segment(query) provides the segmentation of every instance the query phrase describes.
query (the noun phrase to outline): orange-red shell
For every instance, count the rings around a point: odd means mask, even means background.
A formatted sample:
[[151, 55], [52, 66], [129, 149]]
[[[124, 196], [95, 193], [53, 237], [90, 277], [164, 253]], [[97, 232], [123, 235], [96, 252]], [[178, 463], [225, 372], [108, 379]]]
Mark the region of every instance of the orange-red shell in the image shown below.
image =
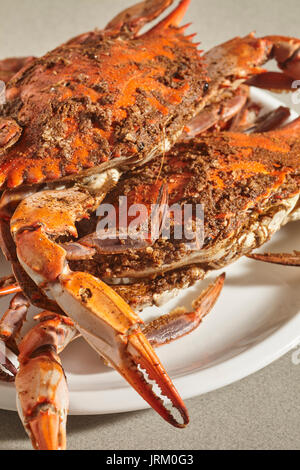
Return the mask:
[[26, 66], [9, 82], [7, 89], [7, 102], [2, 111], [3, 116], [15, 120], [22, 129], [22, 134], [17, 143], [0, 152], [0, 185], [13, 188], [26, 183], [31, 184], [58, 179], [98, 166], [117, 166], [122, 156], [129, 163], [131, 159], [143, 161], [150, 153], [160, 153], [164, 138], [169, 139], [172, 143], [188, 119], [193, 115], [201, 97], [204, 82], [203, 69], [196, 46], [177, 27], [170, 26], [160, 31], [154, 31], [140, 37], [106, 31], [97, 31], [78, 37]]

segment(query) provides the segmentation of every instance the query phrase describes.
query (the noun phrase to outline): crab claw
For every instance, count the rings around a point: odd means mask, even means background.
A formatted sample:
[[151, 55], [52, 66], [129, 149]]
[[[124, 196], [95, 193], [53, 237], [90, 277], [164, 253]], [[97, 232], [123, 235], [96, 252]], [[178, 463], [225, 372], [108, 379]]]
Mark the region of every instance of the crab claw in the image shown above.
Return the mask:
[[66, 423], [68, 407], [68, 392], [65, 375], [58, 355], [70, 341], [76, 337], [77, 333], [71, 320], [60, 315], [49, 312], [45, 312], [36, 317], [41, 322], [27, 333], [19, 346], [20, 353], [19, 358], [20, 368], [15, 380], [18, 397], [18, 409], [23, 424], [31, 439], [34, 448], [38, 450], [64, 450], [66, 446]]
[[[141, 330], [142, 320], [114, 290], [95, 277], [83, 272], [71, 272], [67, 262], [67, 252], [55, 240], [61, 235], [68, 233], [76, 237], [77, 233], [75, 224], [76, 220], [81, 220], [86, 213], [86, 197], [90, 202], [92, 197], [80, 189], [70, 189], [65, 192], [49, 191], [28, 197], [19, 205], [11, 220], [11, 230], [15, 240], [18, 258], [23, 268], [39, 287], [55, 299], [58, 305], [75, 323], [78, 330], [97, 352], [109, 362], [162, 417], [175, 426], [182, 427], [188, 423], [188, 413], [183, 402], [151, 346]], [[161, 395], [169, 399], [172, 404], [179, 412], [183, 422], [178, 421], [167, 408], [162, 398], [153, 387], [155, 383], [161, 391]], [[69, 197], [62, 198], [62, 194]], [[51, 199], [53, 204], [48, 204]], [[68, 199], [70, 204], [65, 204]]]
[[261, 88], [275, 90], [293, 90], [293, 81], [300, 79], [300, 41], [298, 38], [294, 38], [274, 35], [276, 36], [267, 36], [261, 39], [269, 49], [268, 59], [274, 58], [282, 72], [266, 72], [251, 78], [248, 82], [248, 84]]
[[[60, 276], [60, 283], [53, 287], [52, 292], [62, 309], [70, 311], [79, 331], [88, 342], [111, 366], [115, 368], [144, 399], [155, 410], [168, 422], [177, 427], [183, 427], [187, 425], [189, 420], [187, 410], [176, 389], [142, 330], [143, 322], [136, 313], [132, 311], [123, 299], [109, 287], [98, 279], [86, 273], [70, 272]], [[163, 401], [167, 398], [180, 414], [182, 418], [182, 422], [169, 410]], [[159, 394], [156, 389], [160, 390]]]
[[272, 53], [277, 62], [279, 66], [284, 72], [288, 76], [294, 79], [300, 79], [300, 41], [298, 38], [294, 38], [274, 35], [276, 36], [267, 36], [264, 38], [272, 44], [273, 44], [273, 49]]

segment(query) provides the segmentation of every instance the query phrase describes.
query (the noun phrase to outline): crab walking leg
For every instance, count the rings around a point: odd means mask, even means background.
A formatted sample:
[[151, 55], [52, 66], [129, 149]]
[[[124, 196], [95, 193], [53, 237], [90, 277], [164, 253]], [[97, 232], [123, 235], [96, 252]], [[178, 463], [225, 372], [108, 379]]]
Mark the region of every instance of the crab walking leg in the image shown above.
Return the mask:
[[31, 439], [34, 448], [38, 450], [64, 450], [66, 446], [66, 422], [69, 405], [67, 383], [60, 359], [58, 354], [78, 335], [73, 323], [69, 318], [50, 312], [43, 312], [34, 318], [41, 322], [30, 330], [19, 345], [19, 370], [15, 380], [18, 398], [18, 409], [23, 424]]
[[1, 346], [1, 339], [0, 341], [0, 380], [6, 382], [14, 382], [16, 374], [17, 374], [17, 370], [13, 363], [8, 359], [6, 354], [1, 351], [2, 347]]
[[206, 107], [187, 124], [181, 137], [181, 140], [188, 140], [192, 139], [208, 130], [215, 130], [221, 125], [223, 125], [229, 121], [241, 112], [245, 106], [249, 97], [249, 87], [243, 86], [232, 92], [232, 96], [223, 100], [219, 103], [214, 103]]
[[254, 260], [276, 264], [288, 266], [294, 266], [299, 267], [300, 265], [300, 252], [298, 251], [294, 251], [294, 253], [280, 253], [274, 254], [276, 253], [252, 254], [248, 255], [248, 257]]
[[11, 284], [6, 287], [2, 287], [0, 290], [0, 297], [21, 292], [22, 291], [21, 287], [17, 284]]
[[234, 92], [232, 97], [223, 100], [218, 104], [213, 104], [207, 107], [201, 112], [191, 121], [186, 126], [180, 140], [191, 140], [203, 133], [207, 131], [218, 131], [224, 129], [229, 130], [233, 132], [258, 133], [266, 132], [277, 128], [286, 122], [291, 113], [289, 108], [281, 106], [263, 116], [259, 116], [262, 107], [249, 99], [249, 87], [242, 87]]
[[[68, 235], [77, 236], [75, 222], [87, 216], [87, 207], [95, 209], [92, 196], [79, 189], [71, 189], [67, 191], [49, 191], [28, 197], [18, 207], [11, 220], [11, 231], [16, 244], [18, 259], [25, 270], [41, 289], [47, 290], [54, 298], [57, 303], [75, 323], [78, 330], [97, 352], [107, 360], [163, 418], [175, 426], [184, 427], [189, 420], [186, 408], [173, 384], [141, 329], [143, 322], [139, 317], [114, 290], [92, 275], [80, 272], [73, 272], [69, 269], [66, 257], [66, 251], [53, 240]], [[166, 406], [164, 398], [168, 399], [181, 415], [182, 423], [176, 418]], [[158, 395], [153, 387], [153, 382], [159, 387], [162, 396]]]
[[[162, 20], [150, 30], [146, 32], [143, 36], [148, 36], [153, 34], [153, 33], [157, 34], [165, 30], [169, 27], [178, 27], [181, 21], [184, 17], [187, 10], [192, 0], [180, 0], [178, 5], [166, 18]], [[155, 3], [153, 0], [148, 0], [148, 4]], [[162, 2], [165, 3], [167, 2]]]
[[0, 60], [0, 80], [5, 82], [6, 83], [17, 73], [25, 66], [31, 63], [34, 59], [34, 57], [30, 56], [28, 57], [13, 58], [9, 58], [2, 60]]
[[[287, 121], [291, 114], [290, 109], [286, 107], [280, 106], [274, 110], [258, 118], [252, 125], [247, 128], [244, 128], [244, 132], [249, 134], [252, 133], [262, 133], [272, 131], [277, 129]], [[238, 130], [239, 129], [230, 129], [237, 133]]]
[[250, 79], [248, 83], [260, 88], [279, 90], [291, 90], [293, 87], [293, 81], [300, 79], [300, 41], [298, 38], [294, 38], [274, 35], [275, 36], [267, 36], [261, 39], [271, 46], [269, 57], [274, 58], [277, 62], [279, 67], [282, 71], [282, 73], [276, 72], [266, 72]]
[[293, 89], [293, 81], [300, 79], [300, 39], [280, 36], [267, 36], [261, 39], [264, 40], [272, 46], [270, 53], [270, 58], [273, 58], [277, 61], [278, 65], [282, 72], [265, 72], [250, 79], [249, 84], [265, 89], [272, 89], [275, 91], [287, 90], [288, 91]]
[[13, 275], [11, 276], [6, 276], [0, 279], [0, 297], [16, 293], [23, 291], [17, 282], [14, 276]]
[[[300, 65], [299, 56], [300, 40], [286, 37], [269, 36], [257, 39], [253, 33], [243, 37], [237, 37], [215, 47], [206, 52], [203, 57], [207, 66], [208, 75], [210, 79], [206, 94], [202, 101], [206, 105], [210, 103], [220, 102], [227, 97], [228, 89], [234, 90], [243, 83], [254, 86], [280, 91], [297, 91], [293, 86], [294, 81], [300, 79]], [[266, 62], [275, 58], [283, 73], [275, 72], [268, 72], [262, 67]]]
[[288, 37], [276, 35], [272, 36], [265, 36], [264, 40], [265, 39], [273, 44], [273, 56], [285, 74], [293, 78], [296, 78], [300, 76], [300, 40], [297, 38]]
[[16, 356], [18, 353], [18, 348], [16, 342], [20, 331], [26, 318], [29, 306], [29, 302], [22, 293], [17, 293], [12, 299], [8, 309], [3, 316], [0, 321], [0, 380], [10, 382], [14, 380], [17, 370], [8, 357], [8, 351], [12, 351]]
[[8, 309], [5, 313], [0, 321], [0, 339], [5, 342], [10, 349], [15, 353], [18, 354], [18, 349], [15, 343], [23, 325], [26, 319], [26, 318], [30, 304], [26, 297], [25, 297], [23, 293], [17, 293], [12, 299]]
[[201, 323], [204, 317], [211, 311], [219, 297], [224, 285], [225, 277], [226, 277], [224, 272], [206, 289], [202, 293], [193, 303], [194, 311], [188, 312], [183, 308], [178, 308], [169, 314], [164, 315], [145, 325], [143, 332], [153, 347], [158, 347], [174, 341], [194, 331]]
[[145, 0], [123, 11], [110, 21], [106, 28], [108, 30], [114, 30], [118, 31], [125, 30], [130, 31], [137, 34], [139, 31], [145, 24], [154, 20], [175, 1], [173, 0]]

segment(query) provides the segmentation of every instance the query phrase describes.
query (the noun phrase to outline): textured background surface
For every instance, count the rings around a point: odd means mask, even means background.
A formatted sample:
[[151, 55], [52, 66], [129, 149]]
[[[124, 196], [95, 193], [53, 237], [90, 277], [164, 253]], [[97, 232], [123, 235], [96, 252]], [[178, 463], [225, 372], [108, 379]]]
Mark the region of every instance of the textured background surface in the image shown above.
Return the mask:
[[[300, 367], [292, 364], [290, 353], [267, 368], [244, 380], [218, 391], [186, 401], [192, 418], [192, 424], [184, 431], [172, 429], [151, 411], [102, 416], [70, 417], [68, 425], [69, 449], [76, 449], [212, 449], [300, 449], [299, 411], [300, 407]], [[94, 28], [103, 26], [120, 10], [134, 3], [133, 0], [48, 0], [0, 0], [1, 23], [0, 32], [0, 57], [28, 55], [41, 55], [71, 37]], [[185, 22], [193, 22], [193, 30], [198, 32], [204, 50], [235, 35], [243, 35], [255, 29], [258, 35], [272, 34], [299, 35], [300, 0], [225, 0], [192, 0], [192, 4]], [[0, 411], [0, 449], [29, 449], [30, 445], [15, 413]], [[284, 96], [283, 100], [291, 106], [290, 97]], [[300, 105], [294, 108], [300, 112]]]

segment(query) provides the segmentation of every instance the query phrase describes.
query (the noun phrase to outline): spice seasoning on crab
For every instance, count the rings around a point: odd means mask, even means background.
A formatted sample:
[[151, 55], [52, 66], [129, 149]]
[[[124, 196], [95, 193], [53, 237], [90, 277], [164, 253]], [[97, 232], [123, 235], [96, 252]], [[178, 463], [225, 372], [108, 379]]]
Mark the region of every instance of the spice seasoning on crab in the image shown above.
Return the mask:
[[[2, 115], [9, 129], [14, 129], [17, 123], [23, 129], [6, 144], [7, 152], [2, 155], [0, 169], [0, 183], [12, 188], [27, 183], [31, 184], [54, 180], [86, 171], [98, 172], [135, 161], [144, 161], [162, 152], [163, 146], [170, 147], [186, 123], [196, 112], [202, 96], [205, 79], [204, 69], [196, 45], [183, 34], [184, 29], [176, 27], [189, 3], [184, 0], [169, 18], [142, 36], [136, 36], [138, 28], [133, 31], [118, 30], [115, 24], [104, 31], [97, 31], [77, 37], [41, 58], [29, 63], [7, 84], [7, 103], [4, 107]], [[150, 21], [157, 15], [156, 11], [144, 21]], [[169, 2], [160, 2], [166, 6]]]
[[[95, 255], [88, 261], [83, 261], [88, 271], [110, 283], [127, 301], [134, 304], [136, 300], [142, 305], [141, 297], [147, 303], [159, 302], [159, 294], [164, 295], [167, 286], [171, 288], [182, 287], [183, 272], [190, 266], [197, 270], [199, 280], [207, 271], [223, 267], [241, 256], [250, 252], [264, 243], [289, 220], [299, 220], [300, 171], [300, 142], [299, 138], [300, 118], [283, 128], [269, 133], [248, 135], [226, 132], [203, 136], [186, 143], [177, 143], [165, 157], [163, 165], [157, 160], [124, 176], [117, 187], [107, 197], [105, 202], [118, 205], [119, 195], [127, 195], [131, 201], [139, 201], [142, 191], [145, 202], [151, 198], [158, 178], [168, 181], [169, 204], [179, 203], [182, 207], [190, 203], [204, 204], [205, 220], [205, 242], [203, 248], [191, 250], [183, 240], [159, 238], [150, 249], [144, 249], [123, 253], [104, 254], [101, 245], [101, 240], [97, 240], [97, 232], [86, 236], [77, 242], [96, 250]], [[184, 279], [189, 286], [197, 280], [197, 276]], [[75, 269], [79, 262], [73, 261], [69, 264]]]

